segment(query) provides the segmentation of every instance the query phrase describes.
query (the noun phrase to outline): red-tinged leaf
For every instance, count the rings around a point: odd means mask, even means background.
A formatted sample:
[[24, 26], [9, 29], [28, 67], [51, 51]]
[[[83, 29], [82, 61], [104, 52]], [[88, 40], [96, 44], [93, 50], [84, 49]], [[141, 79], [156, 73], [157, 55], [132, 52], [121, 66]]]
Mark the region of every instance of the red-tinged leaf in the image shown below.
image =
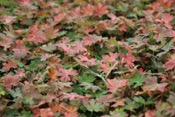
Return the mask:
[[133, 55], [129, 53], [125, 54], [127, 55], [122, 54], [122, 56], [121, 54], [122, 58], [121, 62], [123, 63], [127, 63], [125, 65], [126, 67], [130, 67], [134, 66], [133, 61], [134, 63], [135, 59]]
[[62, 95], [63, 94], [61, 97], [61, 99], [67, 99], [65, 100], [69, 99], [70, 101], [75, 100], [80, 100], [84, 99], [84, 96], [79, 95], [76, 93], [64, 93], [63, 91]]
[[24, 49], [19, 49], [13, 48], [15, 49], [12, 49], [14, 53], [12, 54], [14, 54], [14, 58], [18, 59], [25, 58], [27, 55], [27, 51]]
[[88, 58], [87, 56], [81, 55], [79, 56], [78, 57], [82, 63], [86, 65], [87, 66], [92, 66], [96, 65], [96, 59], [94, 58]]
[[58, 74], [57, 72], [57, 76], [61, 77], [59, 79], [62, 81], [71, 81], [71, 77], [74, 76], [75, 76], [77, 75], [77, 71], [72, 69], [72, 68], [68, 69], [59, 69]]
[[108, 64], [102, 61], [99, 62], [100, 68], [99, 72], [100, 71], [101, 71], [105, 73], [109, 73], [107, 72], [109, 71], [111, 66]]
[[34, 43], [36, 45], [40, 44], [44, 42], [45, 42], [46, 38], [46, 36], [43, 31], [42, 31], [39, 29], [37, 24], [34, 25], [29, 28], [29, 32], [27, 38], [28, 41]]
[[39, 117], [40, 115], [40, 109], [38, 108], [32, 108], [33, 116], [34, 117]]
[[102, 89], [98, 86], [96, 86], [90, 83], [84, 82], [83, 81], [80, 85], [80, 86], [84, 86], [85, 88], [85, 90], [91, 89], [93, 92], [97, 92], [95, 91], [100, 90]]
[[3, 68], [6, 72], [10, 70], [12, 68], [17, 68], [17, 64], [15, 60], [7, 60], [7, 62], [3, 63]]
[[47, 39], [45, 40], [50, 41], [52, 39], [56, 38], [58, 35], [58, 31], [60, 30], [53, 27], [55, 26], [46, 24], [44, 25], [42, 25], [43, 30], [44, 28], [44, 33]]
[[79, 117], [78, 113], [76, 112], [66, 112], [65, 114], [64, 112], [64, 117]]
[[84, 45], [87, 46], [91, 46], [95, 41], [94, 37], [91, 35], [90, 35], [83, 37], [83, 41], [82, 39]]
[[[60, 104], [55, 104], [52, 106], [52, 110], [55, 112], [58, 112], [65, 115], [65, 117], [70, 117], [68, 116], [73, 117], [75, 117], [73, 116], [77, 117], [77, 116], [74, 116], [78, 114], [77, 112], [77, 108], [75, 106], [64, 104], [66, 103], [62, 103]], [[70, 116], [71, 114], [72, 116]]]
[[165, 108], [167, 109], [166, 114], [170, 114], [171, 117], [175, 116], [175, 100], [174, 102], [175, 98], [175, 93], [173, 92], [171, 92], [171, 96], [170, 94], [167, 100], [167, 103], [168, 101], [171, 105], [171, 107], [169, 108]]
[[167, 61], [164, 66], [165, 69], [168, 70], [172, 70], [175, 66], [175, 59], [170, 59], [172, 60]]
[[100, 34], [101, 31], [111, 30], [115, 30], [117, 27], [117, 25], [115, 25], [114, 21], [110, 20], [104, 20], [106, 21], [101, 21], [96, 25], [95, 30], [96, 28], [96, 33], [99, 34]]
[[91, 4], [87, 4], [89, 5], [83, 6], [81, 10], [84, 16], [92, 16], [94, 12], [94, 6], [91, 5]]
[[152, 5], [152, 10], [147, 10], [151, 13], [154, 13], [157, 9], [157, 7], [158, 9], [160, 4], [158, 2], [154, 2]]
[[112, 13], [111, 13], [107, 15], [109, 16], [107, 17], [111, 18], [112, 21], [120, 20]]
[[110, 92], [116, 92], [118, 88], [120, 88], [126, 86], [127, 86], [128, 80], [119, 80], [115, 78], [113, 79], [107, 79], [108, 84], [108, 88]]
[[65, 15], [66, 14], [61, 13], [59, 14], [58, 15], [54, 17], [54, 22], [58, 23], [64, 19]]
[[146, 70], [145, 72], [143, 68], [139, 68], [138, 70], [141, 75], [142, 75], [146, 74]]
[[174, 43], [175, 41], [175, 31], [173, 29], [170, 33], [170, 36], [174, 39], [172, 39]]
[[61, 44], [57, 44], [57, 46], [63, 49], [67, 54], [71, 54], [74, 53], [74, 50], [71, 49], [71, 47], [63, 43], [59, 43]]
[[22, 83], [21, 84], [23, 88], [22, 89], [22, 93], [24, 94], [24, 98], [29, 99], [31, 100], [30, 101], [29, 103], [33, 104], [34, 102], [35, 101], [30, 99], [35, 99], [37, 100], [41, 99], [42, 95], [40, 93], [31, 82], [24, 81], [26, 82]]
[[52, 105], [51, 108], [53, 112], [65, 113], [65, 111], [63, 107], [63, 104], [58, 104], [56, 103]]
[[126, 32], [127, 30], [127, 26], [124, 24], [120, 25], [120, 26], [119, 30], [123, 32]]
[[4, 40], [1, 42], [0, 41], [0, 46], [2, 46], [4, 51], [8, 51], [6, 50], [12, 46], [10, 45], [14, 42], [11, 40], [6, 40], [8, 39]]
[[150, 110], [147, 110], [145, 114], [145, 117], [157, 117], [154, 111]]
[[105, 106], [109, 106], [110, 104], [111, 103], [116, 102], [116, 99], [115, 99], [113, 94], [107, 94], [109, 95], [104, 95], [98, 98], [97, 101], [99, 103], [101, 103], [105, 105]]
[[69, 44], [71, 41], [71, 39], [67, 37], [65, 37], [61, 38], [61, 39], [57, 44], [61, 43], [65, 44]]
[[23, 42], [18, 40], [15, 42], [14, 48], [12, 49], [14, 53], [13, 52], [14, 58], [18, 59], [25, 58], [26, 57], [28, 53], [30, 53], [27, 47], [23, 45]]
[[4, 22], [6, 24], [11, 24], [15, 21], [16, 17], [14, 16], [12, 16], [4, 15], [0, 17], [1, 18], [0, 21]]
[[68, 44], [62, 43], [57, 44], [57, 46], [63, 49], [66, 53], [66, 54], [73, 55], [77, 53], [84, 52], [88, 51], [87, 50], [83, 45], [83, 42], [79, 41], [76, 42], [71, 44], [72, 43]]
[[169, 23], [174, 17], [174, 16], [168, 13], [167, 13], [163, 14], [163, 15], [161, 19], [161, 21], [163, 21], [164, 22], [166, 27], [170, 29], [172, 29], [172, 27]]
[[101, 56], [104, 58], [102, 60], [105, 62], [110, 62], [108, 63], [115, 62], [118, 57], [118, 53], [114, 53], [110, 52], [109, 55], [105, 55]]
[[20, 35], [24, 34], [25, 31], [20, 29], [18, 30], [13, 31], [19, 36], [22, 36]]
[[75, 106], [69, 105], [65, 105], [64, 108], [67, 112], [73, 113], [77, 111], [77, 108]]
[[26, 77], [26, 74], [24, 70], [20, 69], [19, 69], [15, 71], [17, 76], [20, 78]]
[[20, 80], [22, 79], [16, 75], [14, 76], [10, 74], [9, 74], [4, 77], [4, 82], [5, 80], [4, 84], [6, 88], [7, 89], [11, 89], [13, 85], [14, 86], [17, 86], [18, 85]]
[[30, 0], [18, 0], [19, 3], [23, 5], [30, 5], [31, 4]]
[[75, 43], [71, 44], [71, 47], [73, 51], [74, 49], [74, 53], [85, 52], [88, 50], [84, 47], [82, 42], [76, 41]]
[[159, 0], [159, 2], [162, 6], [170, 8], [175, 2], [175, 0]]
[[99, 42], [105, 42], [106, 40], [107, 39], [100, 36], [94, 35], [89, 35], [84, 37], [83, 37], [82, 41], [84, 46], [91, 46], [91, 45], [96, 43]]
[[147, 84], [143, 85], [142, 89], [144, 90], [142, 91], [157, 91], [157, 90], [161, 92], [164, 92], [165, 88], [168, 84], [169, 83], [157, 83], [157, 77], [148, 77], [150, 78], [146, 78], [145, 81], [145, 83]]
[[79, 29], [80, 31], [81, 32], [87, 35], [90, 35], [88, 34], [92, 32], [96, 29], [95, 28], [94, 26], [85, 25], [83, 26]]
[[105, 14], [109, 13], [108, 12], [107, 7], [109, 6], [103, 5], [103, 4], [99, 2], [98, 5], [99, 6], [94, 6], [94, 16], [96, 16], [100, 18]]
[[54, 54], [45, 54], [41, 56], [41, 61], [45, 61], [50, 58], [54, 56]]
[[127, 99], [123, 98], [118, 98], [115, 100], [115, 104], [112, 105], [112, 107], [116, 107], [114, 108], [121, 106], [119, 107], [124, 106], [125, 106], [125, 100]]
[[54, 114], [52, 110], [50, 109], [52, 108], [43, 108], [45, 109], [40, 109], [40, 116], [43, 117], [54, 117]]
[[13, 43], [13, 42], [12, 38], [9, 37], [1, 33], [0, 35], [0, 39], [1, 38], [4, 40], [0, 41], [0, 46], [2, 46], [4, 51], [7, 51], [8, 47], [9, 49]]

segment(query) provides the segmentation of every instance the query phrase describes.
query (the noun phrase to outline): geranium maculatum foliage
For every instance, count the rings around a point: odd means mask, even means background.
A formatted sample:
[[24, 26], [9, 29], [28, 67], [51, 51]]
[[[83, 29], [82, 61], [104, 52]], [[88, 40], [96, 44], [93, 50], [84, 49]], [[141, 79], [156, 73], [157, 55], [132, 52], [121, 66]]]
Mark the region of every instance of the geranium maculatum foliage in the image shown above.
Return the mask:
[[175, 0], [0, 0], [0, 117], [96, 117], [175, 117], [175, 20]]

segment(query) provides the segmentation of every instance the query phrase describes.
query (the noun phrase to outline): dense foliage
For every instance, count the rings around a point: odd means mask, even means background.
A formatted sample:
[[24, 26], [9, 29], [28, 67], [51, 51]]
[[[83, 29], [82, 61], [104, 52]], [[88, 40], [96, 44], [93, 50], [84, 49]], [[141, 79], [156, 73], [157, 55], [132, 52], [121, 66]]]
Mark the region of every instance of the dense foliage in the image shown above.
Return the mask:
[[0, 0], [0, 116], [5, 117], [104, 117], [171, 117], [175, 116], [175, 16], [175, 0]]

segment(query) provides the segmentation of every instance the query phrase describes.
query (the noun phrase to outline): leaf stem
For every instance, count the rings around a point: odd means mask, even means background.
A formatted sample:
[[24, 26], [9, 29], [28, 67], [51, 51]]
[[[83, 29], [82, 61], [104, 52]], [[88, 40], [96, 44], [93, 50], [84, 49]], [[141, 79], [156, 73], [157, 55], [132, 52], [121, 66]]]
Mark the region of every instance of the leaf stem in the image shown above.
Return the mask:
[[106, 82], [105, 77], [101, 76], [100, 74], [96, 73], [89, 68], [89, 67], [85, 65], [75, 57], [74, 58], [79, 64], [80, 65], [86, 68], [94, 75], [102, 79], [106, 86], [107, 86], [107, 80]]

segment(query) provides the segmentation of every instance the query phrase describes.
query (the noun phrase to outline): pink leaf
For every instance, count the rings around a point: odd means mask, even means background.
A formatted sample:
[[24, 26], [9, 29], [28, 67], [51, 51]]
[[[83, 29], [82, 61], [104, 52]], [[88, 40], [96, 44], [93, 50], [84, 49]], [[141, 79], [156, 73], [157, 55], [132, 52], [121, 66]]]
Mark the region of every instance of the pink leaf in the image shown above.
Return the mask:
[[88, 50], [84, 47], [82, 42], [78, 41], [74, 42], [76, 43], [71, 44], [71, 47], [73, 51], [74, 49], [74, 53], [85, 52]]
[[132, 54], [128, 53], [126, 55], [122, 54], [121, 57], [122, 55], [122, 60], [121, 61], [122, 63], [126, 63], [125, 66], [129, 67], [134, 66], [133, 62], [135, 61], [134, 56]]
[[43, 108], [45, 109], [40, 109], [40, 116], [43, 117], [54, 117], [54, 114], [52, 110], [50, 109], [52, 108]]
[[58, 23], [64, 19], [65, 15], [66, 14], [61, 13], [59, 14], [58, 15], [54, 17], [54, 21]]
[[84, 96], [79, 95], [75, 93], [64, 93], [63, 91], [62, 95], [63, 93], [62, 99], [69, 99], [70, 101], [75, 100], [85, 99], [84, 98]]
[[4, 84], [7, 89], [11, 89], [13, 85], [14, 86], [17, 86], [18, 85], [20, 80], [21, 80], [21, 78], [15, 75], [16, 76], [12, 76], [11, 74], [9, 74], [5, 76], [4, 79], [5, 83], [4, 81], [5, 84]]
[[3, 34], [0, 34], [0, 38], [4, 39], [0, 42], [0, 46], [2, 46], [4, 51], [7, 51], [8, 47], [9, 49], [13, 43], [13, 42], [12, 38], [9, 37]]
[[34, 43], [36, 45], [40, 44], [44, 42], [45, 42], [46, 38], [46, 36], [43, 31], [42, 31], [39, 29], [37, 24], [34, 25], [29, 28], [29, 33], [27, 39], [28, 41]]
[[170, 29], [172, 29], [172, 27], [169, 23], [173, 18], [174, 16], [168, 13], [167, 13], [163, 14], [163, 15], [161, 19], [161, 21], [163, 21], [164, 22], [166, 27]]
[[110, 65], [102, 61], [99, 62], [100, 67], [100, 71], [105, 72], [103, 73], [108, 73], [109, 69], [110, 69]]
[[107, 6], [102, 4], [103, 3], [98, 3], [98, 6], [95, 6], [94, 9], [94, 16], [96, 16], [100, 18], [105, 14], [107, 14], [108, 13]]
[[76, 76], [77, 75], [77, 71], [72, 69], [72, 68], [68, 69], [59, 69], [59, 73], [58, 71], [57, 76], [59, 76], [61, 81], [71, 81], [71, 77], [70, 79], [71, 76]]
[[41, 56], [41, 61], [45, 61], [49, 58], [55, 55], [53, 54], [45, 54]]
[[103, 56], [103, 61], [111, 63], [111, 62], [115, 62], [118, 57], [118, 53], [114, 53], [110, 52], [109, 55], [103, 55], [102, 58]]
[[15, 43], [14, 48], [12, 49], [14, 53], [13, 52], [14, 58], [19, 59], [26, 57], [28, 53], [30, 53], [27, 47], [23, 45], [24, 44], [20, 42], [22, 41], [17, 40]]
[[106, 39], [100, 36], [94, 35], [89, 35], [84, 37], [83, 37], [82, 41], [84, 46], [92, 46], [90, 45], [94, 44], [98, 42], [102, 42], [106, 41]]
[[154, 111], [150, 110], [147, 110], [145, 114], [145, 117], [157, 117]]
[[7, 62], [3, 63], [3, 68], [6, 72], [10, 70], [12, 68], [17, 68], [17, 64], [15, 60], [7, 60]]
[[16, 17], [14, 16], [2, 15], [4, 16], [0, 17], [1, 18], [0, 21], [4, 21], [5, 24], [11, 24], [15, 21]]
[[120, 20], [112, 13], [109, 13], [108, 15], [109, 19], [110, 17], [112, 21]]
[[86, 5], [88, 6], [83, 6], [81, 10], [85, 17], [86, 16], [92, 16], [94, 12], [94, 7], [90, 4]]
[[110, 92], [114, 92], [119, 88], [123, 87], [127, 85], [128, 80], [119, 80], [115, 78], [113, 79], [107, 79], [108, 84], [108, 88]]
[[19, 69], [15, 71], [17, 76], [20, 78], [26, 77], [26, 73], [23, 71], [25, 70]]
[[145, 83], [147, 83], [141, 88], [145, 91], [154, 91], [158, 90], [159, 91], [164, 92], [165, 88], [168, 84], [169, 83], [157, 83], [157, 77], [150, 77], [145, 79]]
[[78, 56], [78, 57], [82, 63], [88, 66], [91, 66], [96, 65], [96, 59], [94, 58], [88, 58], [87, 56], [82, 55]]
[[26, 5], [30, 5], [30, 3], [31, 5], [30, 0], [18, 0], [20, 4]]
[[172, 60], [167, 61], [164, 66], [165, 69], [168, 70], [172, 70], [175, 66], [175, 59], [170, 59]]

